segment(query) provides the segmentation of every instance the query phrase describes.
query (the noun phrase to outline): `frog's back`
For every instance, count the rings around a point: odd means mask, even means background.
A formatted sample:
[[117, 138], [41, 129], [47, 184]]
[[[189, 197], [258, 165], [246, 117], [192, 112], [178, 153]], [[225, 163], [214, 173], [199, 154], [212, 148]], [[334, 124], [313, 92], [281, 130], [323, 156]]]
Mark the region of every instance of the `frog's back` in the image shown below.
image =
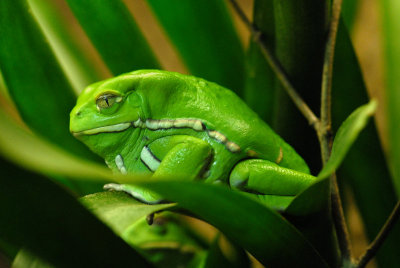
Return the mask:
[[[233, 92], [217, 84], [195, 77], [170, 72], [149, 70], [131, 73], [143, 76], [139, 89], [146, 96], [151, 116], [155, 119], [166, 119], [187, 118], [200, 119], [204, 125], [205, 131], [214, 136], [226, 145], [226, 150], [230, 150], [234, 154], [239, 154], [244, 158], [257, 158], [269, 160], [285, 167], [308, 173], [309, 169], [303, 159], [296, 153], [292, 147], [285, 142], [254, 112]], [[153, 79], [145, 79], [149, 76]]]

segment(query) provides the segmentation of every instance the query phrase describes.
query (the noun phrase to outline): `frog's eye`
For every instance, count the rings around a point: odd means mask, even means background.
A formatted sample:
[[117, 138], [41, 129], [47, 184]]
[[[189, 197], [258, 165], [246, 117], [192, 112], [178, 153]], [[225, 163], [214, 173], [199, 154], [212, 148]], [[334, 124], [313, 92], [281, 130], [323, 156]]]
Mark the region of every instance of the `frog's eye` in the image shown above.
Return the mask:
[[122, 98], [121, 96], [116, 95], [108, 93], [106, 94], [101, 95], [96, 99], [96, 103], [98, 110], [104, 109], [108, 108], [112, 106], [116, 103], [121, 102]]

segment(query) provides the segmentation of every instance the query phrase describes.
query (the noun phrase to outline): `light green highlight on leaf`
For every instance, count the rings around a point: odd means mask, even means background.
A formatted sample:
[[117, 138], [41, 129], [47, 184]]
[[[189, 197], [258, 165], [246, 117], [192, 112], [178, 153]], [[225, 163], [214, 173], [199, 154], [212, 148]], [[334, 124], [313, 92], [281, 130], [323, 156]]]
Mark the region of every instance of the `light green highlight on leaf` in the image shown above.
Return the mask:
[[16, 105], [23, 120], [32, 130], [63, 148], [78, 155], [94, 159], [98, 159], [86, 148], [71, 136], [69, 132], [69, 113], [75, 102], [75, 97], [73, 91], [40, 30], [30, 13], [26, 0], [5, 0], [0, 2], [0, 66], [5, 83], [13, 100]]
[[339, 167], [341, 163], [344, 159], [348, 151], [358, 136], [360, 132], [364, 129], [367, 123], [369, 118], [373, 115], [376, 109], [377, 103], [374, 99], [367, 104], [360, 107], [356, 110], [346, 119], [338, 130], [333, 143], [332, 148], [331, 155], [328, 161], [318, 175], [318, 179], [322, 180], [328, 177]]
[[68, 4], [93, 44], [97, 49], [106, 64], [114, 75], [128, 72], [133, 70], [159, 68], [160, 66], [152, 51], [136, 23], [124, 4], [121, 0], [88, 0], [84, 1], [78, 0], [67, 0]]
[[23, 247], [42, 259], [58, 267], [126, 267], [133, 263], [140, 267], [149, 267], [147, 261], [116, 235], [78, 202], [74, 196], [44, 176], [24, 170], [5, 160], [2, 155], [0, 162], [2, 173], [0, 177], [0, 237], [5, 241], [19, 248]]
[[380, 1], [382, 8], [382, 25], [384, 46], [385, 72], [386, 95], [387, 105], [387, 109], [389, 144], [390, 148], [389, 155], [389, 160], [393, 176], [393, 181], [398, 196], [400, 196], [400, 124], [400, 85], [399, 81], [400, 73], [400, 22], [399, 18], [400, 10], [400, 2], [395, 0], [383, 0]]
[[204, 0], [184, 0], [186, 1], [176, 0], [163, 1], [155, 0], [146, 0], [169, 38], [175, 46], [182, 59], [188, 68], [191, 74], [198, 76], [217, 83], [234, 91], [240, 95], [244, 82], [244, 53], [231, 18], [224, 1]]
[[343, 161], [349, 149], [368, 122], [369, 117], [371, 117], [375, 111], [377, 104], [374, 99], [367, 104], [360, 107], [353, 112], [343, 123], [336, 134], [332, 147], [331, 156], [326, 164], [319, 174], [315, 183], [295, 197], [295, 198], [287, 208], [286, 213], [293, 215], [306, 215], [318, 212], [327, 207], [330, 196], [329, 186], [330, 186], [328, 179], [332, 173], [334, 173]]
[[174, 203], [166, 204], [148, 205], [140, 202], [134, 199], [125, 193], [121, 192], [103, 192], [85, 196], [80, 201], [91, 211], [106, 223], [117, 233], [121, 235], [130, 226], [140, 219], [148, 215], [158, 211], [173, 207], [176, 205]]
[[27, 169], [32, 170], [44, 174], [64, 175], [74, 178], [82, 179], [82, 178], [100, 181], [109, 180], [112, 178], [111, 172], [105, 167], [93, 162], [79, 158], [53, 145], [16, 125], [4, 112], [0, 111], [0, 154]]
[[79, 92], [88, 85], [104, 78], [101, 74], [95, 71], [95, 67], [82, 49], [78, 44], [76, 37], [71, 32], [68, 27], [68, 23], [62, 15], [54, 0], [27, 0], [32, 9], [33, 13], [50, 44], [59, 62], [69, 81], [77, 93]]
[[148, 182], [139, 184], [158, 193], [167, 199], [178, 203], [179, 206], [189, 210], [196, 215], [218, 228], [232, 241], [240, 245], [266, 266], [277, 267], [327, 267], [326, 263], [306, 239], [286, 220], [279, 214], [256, 201], [247, 197], [242, 194], [220, 186], [196, 182], [170, 181], [159, 181], [157, 182]]

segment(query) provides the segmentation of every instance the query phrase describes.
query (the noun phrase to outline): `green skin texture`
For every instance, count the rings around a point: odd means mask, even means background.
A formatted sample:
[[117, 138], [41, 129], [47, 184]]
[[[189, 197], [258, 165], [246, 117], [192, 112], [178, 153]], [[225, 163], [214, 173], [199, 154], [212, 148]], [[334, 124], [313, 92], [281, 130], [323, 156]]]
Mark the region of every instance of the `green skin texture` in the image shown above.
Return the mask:
[[[186, 180], [202, 180], [208, 183], [224, 184], [247, 193], [268, 205], [277, 209], [284, 209], [296, 195], [309, 186], [316, 178], [309, 174], [308, 166], [292, 147], [286, 143], [237, 96], [231, 91], [211, 82], [195, 77], [172, 72], [156, 70], [139, 70], [90, 85], [81, 94], [70, 115], [70, 132], [93, 151], [103, 157], [110, 168], [115, 172], [142, 174], [152, 174], [150, 179], [167, 178]], [[150, 204], [165, 201], [158, 195], [134, 185], [109, 184], [105, 188], [128, 192], [137, 199]], [[183, 122], [183, 127], [159, 126], [150, 128], [144, 125], [147, 119], [156, 122]], [[108, 100], [106, 107], [99, 107], [98, 99], [105, 95], [113, 96], [116, 101]], [[145, 146], [153, 156], [153, 160], [142, 155]], [[123, 170], [122, 170], [116, 158], [123, 159]], [[155, 163], [154, 156], [160, 161], [155, 168], [150, 166]], [[125, 122], [123, 129], [116, 129], [115, 126]], [[139, 120], [143, 123], [138, 126], [133, 124]], [[197, 127], [192, 126], [192, 122], [198, 122]], [[214, 132], [218, 132], [219, 138], [215, 138]]]

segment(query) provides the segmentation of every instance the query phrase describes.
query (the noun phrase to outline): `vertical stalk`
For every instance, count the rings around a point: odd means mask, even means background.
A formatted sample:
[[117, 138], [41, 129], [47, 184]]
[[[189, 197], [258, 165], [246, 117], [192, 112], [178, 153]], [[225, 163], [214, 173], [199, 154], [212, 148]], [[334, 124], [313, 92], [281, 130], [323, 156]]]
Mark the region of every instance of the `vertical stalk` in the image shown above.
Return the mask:
[[380, 248], [390, 232], [400, 217], [400, 201], [398, 201], [396, 205], [388, 219], [374, 240], [370, 245], [364, 254], [361, 256], [357, 265], [357, 268], [361, 268], [365, 267], [368, 262], [374, 257], [379, 249]]
[[[321, 116], [320, 127], [318, 131], [318, 135], [320, 142], [322, 159], [324, 164], [328, 161], [331, 153], [332, 141], [332, 129], [331, 106], [332, 75], [337, 32], [340, 18], [342, 0], [334, 0], [332, 6], [332, 10], [329, 33], [328, 36], [325, 51], [321, 91]], [[337, 181], [336, 175], [332, 173], [331, 180], [331, 191], [332, 215], [342, 256], [342, 263], [351, 261], [352, 255], [350, 247], [350, 241], [345, 219]]]

